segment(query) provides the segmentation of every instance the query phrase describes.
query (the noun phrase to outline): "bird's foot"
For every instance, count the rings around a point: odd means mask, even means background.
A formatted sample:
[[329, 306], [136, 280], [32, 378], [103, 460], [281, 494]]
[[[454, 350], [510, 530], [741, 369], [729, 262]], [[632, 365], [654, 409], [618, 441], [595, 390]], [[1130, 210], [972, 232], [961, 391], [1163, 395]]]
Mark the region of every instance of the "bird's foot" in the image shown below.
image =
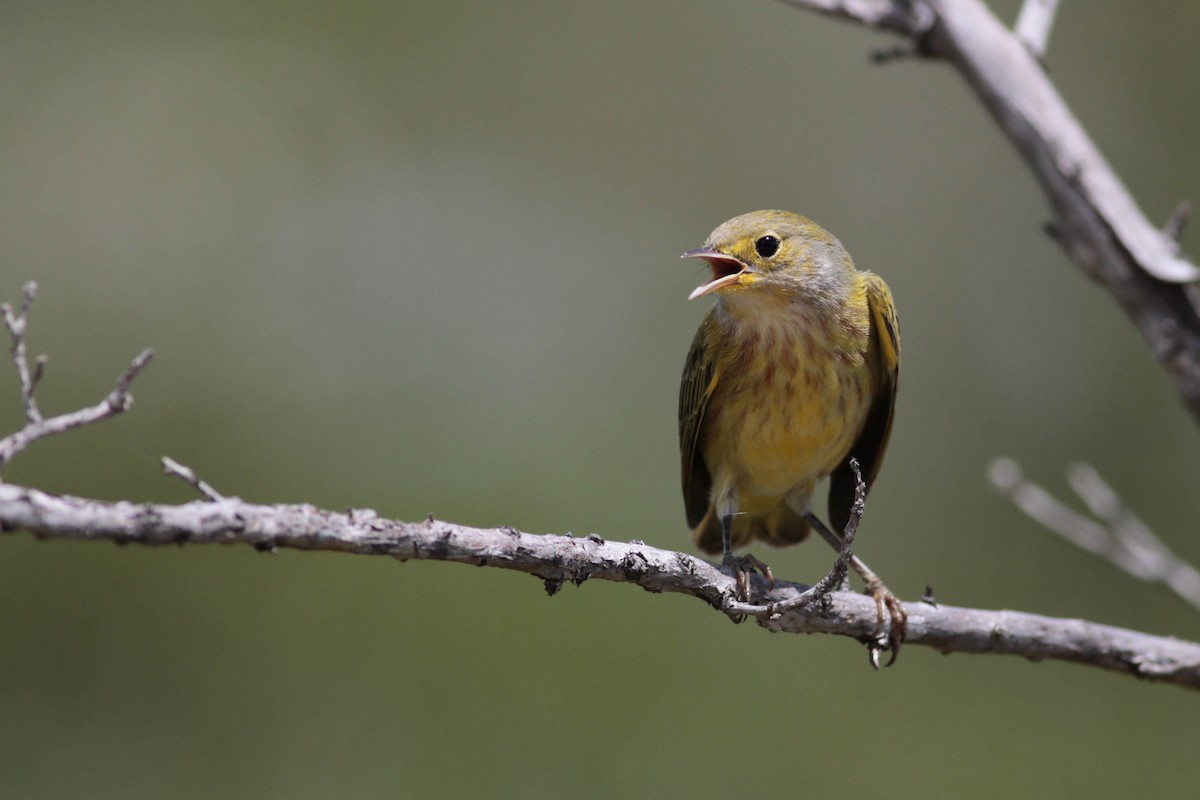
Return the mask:
[[770, 567], [758, 558], [750, 554], [739, 556], [728, 554], [723, 558], [722, 566], [731, 570], [736, 582], [736, 598], [742, 602], [750, 602], [750, 596], [749, 575], [757, 573], [761, 573], [774, 589], [774, 579]]
[[869, 645], [869, 656], [873, 667], [878, 668], [881, 650], [888, 650], [892, 653], [886, 666], [891, 666], [896, 660], [902, 643], [907, 633], [907, 615], [899, 598], [888, 589], [879, 578], [873, 575], [865, 581], [865, 592], [875, 600], [877, 608], [877, 625], [872, 635], [872, 641]]
[[[734, 599], [742, 603], [751, 603], [750, 580], [750, 574], [761, 573], [766, 578], [773, 590], [774, 580], [770, 567], [765, 563], [751, 554], [737, 556], [727, 553], [722, 560], [722, 567], [731, 571], [735, 581]], [[736, 624], [745, 620], [745, 614], [730, 615]]]

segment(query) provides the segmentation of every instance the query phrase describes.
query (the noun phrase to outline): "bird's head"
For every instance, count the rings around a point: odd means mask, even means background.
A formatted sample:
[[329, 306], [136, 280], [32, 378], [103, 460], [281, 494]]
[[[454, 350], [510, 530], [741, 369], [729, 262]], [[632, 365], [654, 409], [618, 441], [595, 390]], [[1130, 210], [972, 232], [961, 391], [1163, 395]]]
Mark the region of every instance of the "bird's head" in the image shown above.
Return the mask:
[[688, 299], [694, 299], [714, 292], [726, 297], [766, 290], [800, 296], [842, 295], [856, 272], [848, 254], [834, 236], [808, 218], [786, 211], [765, 210], [748, 213], [732, 219], [715, 228], [703, 247], [683, 253], [682, 258], [703, 258], [712, 269], [713, 279], [694, 289]]

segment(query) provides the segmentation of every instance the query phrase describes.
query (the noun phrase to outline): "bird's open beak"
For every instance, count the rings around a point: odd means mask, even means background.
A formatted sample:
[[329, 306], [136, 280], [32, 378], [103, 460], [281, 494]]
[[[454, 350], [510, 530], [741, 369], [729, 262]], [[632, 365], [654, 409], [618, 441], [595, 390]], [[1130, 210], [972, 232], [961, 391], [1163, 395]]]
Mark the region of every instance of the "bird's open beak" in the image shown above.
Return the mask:
[[707, 261], [713, 272], [713, 280], [698, 287], [689, 294], [688, 300], [692, 300], [710, 293], [739, 283], [740, 276], [746, 271], [747, 265], [737, 258], [720, 252], [707, 246], [683, 253], [681, 258], [701, 258]]

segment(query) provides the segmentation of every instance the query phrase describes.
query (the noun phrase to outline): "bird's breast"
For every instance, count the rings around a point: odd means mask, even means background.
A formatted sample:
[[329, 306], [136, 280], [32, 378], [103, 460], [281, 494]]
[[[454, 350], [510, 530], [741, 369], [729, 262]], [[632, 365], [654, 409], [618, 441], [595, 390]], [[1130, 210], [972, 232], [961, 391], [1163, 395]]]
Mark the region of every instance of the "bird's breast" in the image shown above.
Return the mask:
[[798, 486], [809, 485], [830, 473], [844, 458], [865, 422], [873, 381], [867, 358], [867, 328], [844, 316], [819, 314], [804, 305], [794, 304], [788, 308], [742, 320], [725, 320], [722, 342], [717, 354], [718, 382], [711, 400], [703, 455], [717, 486], [736, 488], [739, 494], [779, 498]]

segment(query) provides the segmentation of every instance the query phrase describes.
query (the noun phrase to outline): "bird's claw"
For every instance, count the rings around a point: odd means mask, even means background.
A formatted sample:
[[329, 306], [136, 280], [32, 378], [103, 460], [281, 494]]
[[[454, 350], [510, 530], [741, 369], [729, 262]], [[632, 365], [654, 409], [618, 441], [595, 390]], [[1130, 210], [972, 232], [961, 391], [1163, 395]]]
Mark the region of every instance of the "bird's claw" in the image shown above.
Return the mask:
[[907, 615], [900, 600], [877, 578], [875, 579], [866, 582], [865, 592], [874, 598], [877, 609], [877, 625], [871, 636], [871, 641], [868, 646], [870, 660], [873, 667], [879, 669], [879, 655], [882, 650], [888, 650], [892, 653], [886, 665], [890, 666], [895, 662], [907, 632]]
[[723, 558], [722, 566], [732, 571], [736, 584], [736, 599], [742, 602], [750, 602], [750, 586], [749, 575], [760, 572], [773, 590], [775, 584], [773, 575], [769, 566], [761, 560], [750, 554], [739, 556], [728, 554]]
[[[722, 560], [722, 567], [730, 570], [735, 581], [734, 599], [742, 603], [751, 603], [750, 574], [761, 573], [773, 589], [775, 585], [773, 575], [769, 566], [761, 560], [750, 554], [735, 556], [727, 553]], [[730, 616], [736, 624], [744, 621], [746, 615], [739, 614]]]

